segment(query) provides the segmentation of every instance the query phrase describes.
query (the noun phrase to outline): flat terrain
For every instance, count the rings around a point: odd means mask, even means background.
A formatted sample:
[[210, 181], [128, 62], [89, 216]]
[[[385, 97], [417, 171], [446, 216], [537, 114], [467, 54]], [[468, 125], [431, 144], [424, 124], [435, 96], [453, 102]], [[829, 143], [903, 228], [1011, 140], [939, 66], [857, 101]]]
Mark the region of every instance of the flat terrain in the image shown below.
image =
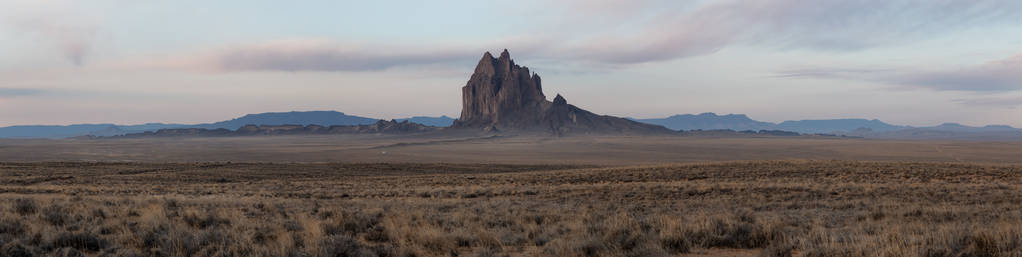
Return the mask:
[[819, 160], [921, 161], [930, 162], [1010, 163], [1022, 164], [1022, 142], [922, 141], [904, 141], [817, 137], [771, 137], [653, 136], [547, 137], [517, 136], [479, 137], [367, 135], [335, 135], [331, 136], [265, 136], [210, 138], [101, 139], [97, 140], [0, 140], [0, 161], [34, 162], [45, 161], [207, 162], [212, 161], [257, 162], [320, 162], [473, 163], [629, 165], [709, 161], [806, 159]]
[[0, 163], [0, 255], [119, 256], [1022, 256], [1022, 166], [1003, 164], [969, 164], [938, 162], [814, 161], [734, 161], [722, 162], [605, 167], [567, 165], [266, 163], [97, 163], [68, 162]]

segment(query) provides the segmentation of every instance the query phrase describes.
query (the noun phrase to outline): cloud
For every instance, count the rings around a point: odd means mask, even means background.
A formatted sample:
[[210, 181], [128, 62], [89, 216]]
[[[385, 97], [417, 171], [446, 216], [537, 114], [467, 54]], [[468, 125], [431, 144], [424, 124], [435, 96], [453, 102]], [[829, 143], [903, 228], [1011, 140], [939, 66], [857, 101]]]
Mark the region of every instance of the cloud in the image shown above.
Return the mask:
[[954, 70], [923, 72], [909, 72], [892, 76], [889, 80], [894, 83], [912, 85], [939, 90], [962, 91], [1005, 91], [1022, 90], [1022, 55], [1017, 55], [1005, 59], [991, 62], [981, 65]]
[[[67, 10], [70, 2], [60, 1], [23, 1], [21, 2], [7, 3], [1, 7], [11, 9], [3, 21], [15, 31], [27, 36], [34, 38], [45, 44], [51, 44], [67, 60], [71, 63], [78, 66], [83, 65], [92, 47], [99, 28], [92, 22], [85, 18], [78, 16], [73, 12]], [[5, 14], [0, 11], [0, 15]]]
[[[596, 67], [621, 67], [633, 64], [664, 61], [710, 54], [735, 45], [752, 45], [780, 49], [809, 49], [823, 51], [854, 51], [878, 47], [903, 44], [947, 34], [963, 29], [1022, 21], [1022, 1], [1008, 0], [758, 0], [729, 0], [694, 2], [666, 1], [576, 1], [541, 6], [557, 9], [553, 15], [570, 14], [570, 24], [553, 29], [536, 23], [537, 29], [510, 33], [513, 40], [482, 39], [475, 42], [394, 45], [310, 39], [281, 40], [230, 45], [189, 53], [175, 53], [170, 57], [153, 58], [147, 61], [149, 66], [222, 72], [271, 70], [278, 71], [372, 71], [404, 66], [462, 62], [476, 59], [485, 50], [509, 48], [519, 57], [533, 57], [549, 63], [580, 63]], [[69, 58], [80, 63], [88, 44], [78, 40], [67, 40], [66, 47]]]
[[866, 77], [872, 74], [890, 72], [893, 70], [887, 69], [850, 68], [813, 67], [815, 68], [802, 68], [782, 70], [777, 72], [771, 77], [780, 78], [800, 78], [804, 77], [836, 79], [852, 79]]
[[53, 23], [48, 21], [38, 20], [30, 20], [18, 23], [19, 28], [50, 42], [56, 47], [69, 62], [78, 66], [83, 65], [91, 47], [94, 38], [96, 33], [96, 29], [91, 27]]
[[44, 90], [27, 88], [0, 88], [0, 98], [5, 97], [11, 97], [28, 96], [41, 94], [45, 92]]
[[1005, 108], [1014, 109], [1022, 105], [1022, 97], [981, 97], [977, 98], [973, 98], [957, 99], [954, 101], [962, 105], [973, 106], [981, 106], [1000, 107]]
[[473, 57], [478, 54], [464, 51], [448, 50], [419, 51], [409, 50], [399, 51], [395, 49], [386, 49], [341, 45], [323, 41], [283, 41], [262, 44], [242, 46], [223, 50], [212, 54], [208, 60], [214, 68], [228, 71], [249, 70], [317, 71], [357, 71], [380, 70], [396, 66], [427, 64], [462, 60]]
[[557, 46], [558, 51], [574, 58], [587, 58], [595, 61], [621, 63], [638, 63], [668, 60], [712, 53], [731, 45], [757, 45], [785, 49], [811, 49], [829, 51], [852, 51], [922, 40], [961, 29], [998, 23], [1008, 23], [1022, 21], [1022, 2], [1011, 0], [860, 0], [856, 1], [838, 0], [803, 1], [799, 0], [730, 0], [716, 1], [694, 8], [667, 8], [655, 18], [643, 24], [633, 33], [629, 32], [598, 35]]
[[978, 65], [956, 69], [942, 70], [886, 69], [829, 68], [824, 67], [793, 69], [778, 71], [775, 77], [798, 78], [814, 78], [856, 80], [944, 91], [1000, 92], [1022, 90], [1022, 54], [1011, 57]]
[[[359, 44], [349, 44], [317, 39], [300, 39], [296, 40], [279, 40], [259, 43], [232, 45], [203, 51], [130, 61], [115, 66], [128, 67], [159, 68], [211, 72], [262, 71], [376, 71], [405, 66], [418, 66], [438, 64], [471, 63], [482, 56], [482, 52], [494, 50], [468, 46], [406, 46]], [[516, 45], [525, 50], [534, 49], [537, 43], [505, 39], [504, 43], [492, 43], [486, 45]]]

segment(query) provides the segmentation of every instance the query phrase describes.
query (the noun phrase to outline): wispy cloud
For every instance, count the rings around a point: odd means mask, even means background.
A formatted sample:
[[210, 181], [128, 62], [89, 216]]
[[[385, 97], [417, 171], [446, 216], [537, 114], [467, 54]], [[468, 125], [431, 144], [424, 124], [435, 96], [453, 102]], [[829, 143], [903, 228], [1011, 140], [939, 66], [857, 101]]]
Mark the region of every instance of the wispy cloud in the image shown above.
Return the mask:
[[226, 49], [211, 54], [206, 61], [214, 68], [228, 71], [247, 70], [320, 71], [356, 71], [379, 70], [402, 65], [417, 65], [460, 60], [473, 57], [478, 54], [465, 51], [453, 50], [439, 50], [417, 51], [413, 49], [407, 49], [401, 50], [336, 44], [324, 41], [281, 41]]
[[890, 69], [865, 69], [822, 67], [793, 69], [778, 71], [776, 77], [801, 78], [815, 78], [857, 80], [944, 91], [1000, 92], [1022, 90], [1022, 54], [1011, 57], [978, 65], [946, 70]]
[[[375, 71], [404, 66], [462, 63], [472, 63], [481, 56], [482, 52], [495, 50], [476, 46], [403, 46], [341, 43], [327, 40], [311, 39], [299, 39], [297, 40], [279, 40], [267, 42], [226, 46], [197, 52], [129, 61], [115, 66], [128, 67], [162, 68], [211, 72], [262, 71]], [[505, 45], [516, 45], [523, 49], [535, 49], [536, 42], [505, 40], [506, 44], [499, 43], [485, 44], [494, 46]]]
[[732, 45], [758, 45], [783, 49], [812, 49], [830, 51], [851, 51], [905, 43], [930, 38], [965, 28], [998, 23], [1018, 22], [1022, 16], [1022, 2], [1007, 0], [861, 0], [857, 1], [835, 0], [802, 1], [798, 0], [731, 0], [727, 1], [713, 1], [699, 7], [668, 9], [659, 13], [659, 17], [646, 22], [635, 32], [613, 33], [572, 41], [555, 47], [557, 53], [566, 53], [568, 57], [618, 63], [636, 63], [668, 60], [712, 53]]
[[[399, 46], [367, 42], [359, 43], [320, 39], [277, 40], [212, 47], [206, 50], [192, 53], [170, 53], [174, 57], [149, 59], [150, 66], [226, 72], [262, 70], [297, 71], [375, 71], [400, 66], [423, 65], [473, 60], [484, 50], [509, 48], [520, 56], [534, 56], [545, 61], [568, 63], [577, 62], [606, 67], [620, 67], [631, 64], [664, 61], [709, 54], [734, 45], [753, 45], [776, 49], [808, 49], [824, 51], [853, 51], [908, 43], [951, 33], [963, 29], [1022, 21], [1022, 1], [1006, 0], [821, 0], [813, 1], [791, 0], [726, 0], [679, 4], [674, 1], [640, 1], [625, 3], [604, 4], [604, 0], [598, 2], [578, 1], [562, 2], [549, 7], [581, 17], [588, 17], [575, 22], [570, 26], [607, 26], [608, 22], [593, 21], [597, 19], [610, 19], [622, 24], [606, 29], [583, 29], [561, 33], [546, 31], [540, 26], [532, 33], [528, 30], [514, 32], [507, 36], [518, 40], [480, 40], [455, 43], [409, 44]], [[80, 64], [88, 45], [80, 40], [68, 40], [67, 55]], [[595, 24], [581, 24], [588, 20]]]
[[979, 106], [1000, 107], [1004, 108], [1015, 109], [1022, 106], [1022, 97], [979, 97], [975, 98], [969, 98], [957, 99], [954, 101], [962, 105], [971, 106]]
[[894, 70], [888, 69], [851, 68], [813, 67], [815, 68], [797, 68], [778, 71], [771, 77], [780, 78], [800, 78], [804, 77], [817, 78], [840, 79], [854, 79], [872, 76], [869, 74], [877, 74], [890, 72]]
[[41, 94], [45, 92], [44, 90], [27, 88], [0, 88], [0, 97], [11, 97], [28, 96]]
[[923, 72], [911, 72], [897, 75], [889, 79], [893, 82], [940, 90], [963, 91], [1005, 91], [1022, 90], [1022, 55], [1017, 55], [1006, 59], [990, 62], [982, 65], [954, 70], [950, 70]]
[[0, 15], [5, 15], [0, 20], [0, 25], [4, 25], [21, 36], [33, 39], [42, 44], [52, 45], [66, 60], [75, 65], [79, 66], [83, 65], [90, 53], [99, 30], [97, 24], [89, 19], [84, 18], [69, 10], [73, 2], [65, 1], [12, 1], [0, 5], [0, 7], [9, 9], [5, 12], [0, 10]]

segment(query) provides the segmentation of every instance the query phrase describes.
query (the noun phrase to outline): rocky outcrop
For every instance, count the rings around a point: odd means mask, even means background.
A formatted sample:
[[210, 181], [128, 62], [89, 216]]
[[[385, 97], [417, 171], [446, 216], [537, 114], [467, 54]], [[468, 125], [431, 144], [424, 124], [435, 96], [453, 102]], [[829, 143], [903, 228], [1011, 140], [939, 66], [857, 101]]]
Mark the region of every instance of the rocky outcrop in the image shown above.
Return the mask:
[[489, 52], [485, 53], [466, 85], [462, 88], [463, 100], [463, 108], [460, 119], [456, 121], [455, 126], [464, 127], [487, 127], [492, 125], [503, 128], [519, 128], [530, 127], [538, 121], [538, 117], [534, 114], [548, 107], [549, 103], [543, 94], [541, 86], [541, 78], [537, 75], [531, 73], [527, 67], [520, 67], [512, 61], [506, 49], [498, 58], [494, 58]]
[[537, 131], [548, 132], [559, 135], [575, 133], [671, 133], [672, 131], [661, 126], [640, 123], [621, 118], [594, 114], [567, 103], [566, 99], [558, 93], [553, 102], [547, 100], [542, 91], [541, 76], [530, 72], [529, 68], [516, 65], [506, 49], [499, 55], [496, 59], [488, 52], [483, 55], [470, 79], [462, 89], [463, 99], [463, 109], [460, 118], [453, 123], [452, 128], [469, 129], [481, 129], [485, 131]]
[[395, 120], [388, 121], [380, 120], [374, 124], [366, 125], [336, 125], [327, 127], [318, 125], [245, 125], [236, 130], [220, 129], [187, 128], [177, 129], [161, 129], [154, 132], [150, 131], [124, 135], [115, 137], [130, 138], [155, 137], [172, 137], [189, 136], [210, 137], [233, 136], [276, 135], [311, 135], [334, 134], [402, 134], [421, 133], [441, 130], [442, 128], [405, 121], [399, 122]]

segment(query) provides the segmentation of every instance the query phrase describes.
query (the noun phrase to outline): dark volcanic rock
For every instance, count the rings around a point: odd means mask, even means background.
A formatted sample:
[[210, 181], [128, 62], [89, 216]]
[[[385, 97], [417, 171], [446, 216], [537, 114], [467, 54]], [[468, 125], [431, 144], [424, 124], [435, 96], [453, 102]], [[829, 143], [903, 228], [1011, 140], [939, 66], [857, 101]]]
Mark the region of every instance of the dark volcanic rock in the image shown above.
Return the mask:
[[470, 79], [462, 89], [463, 97], [463, 109], [460, 117], [451, 127], [478, 129], [486, 131], [544, 131], [560, 135], [568, 133], [671, 133], [672, 131], [661, 126], [640, 123], [617, 117], [598, 115], [568, 104], [564, 97], [557, 95], [552, 103], [543, 95], [540, 75], [532, 74], [527, 67], [522, 67], [514, 63], [506, 49], [496, 59], [488, 52], [483, 55]]
[[527, 127], [538, 121], [536, 115], [531, 115], [543, 109], [549, 104], [542, 93], [540, 76], [530, 73], [529, 68], [517, 66], [510, 57], [506, 49], [498, 58], [494, 58], [489, 52], [485, 53], [465, 87], [462, 88], [463, 100], [463, 108], [461, 116], [454, 126], [473, 127], [485, 127], [489, 125], [498, 125], [504, 127]]

